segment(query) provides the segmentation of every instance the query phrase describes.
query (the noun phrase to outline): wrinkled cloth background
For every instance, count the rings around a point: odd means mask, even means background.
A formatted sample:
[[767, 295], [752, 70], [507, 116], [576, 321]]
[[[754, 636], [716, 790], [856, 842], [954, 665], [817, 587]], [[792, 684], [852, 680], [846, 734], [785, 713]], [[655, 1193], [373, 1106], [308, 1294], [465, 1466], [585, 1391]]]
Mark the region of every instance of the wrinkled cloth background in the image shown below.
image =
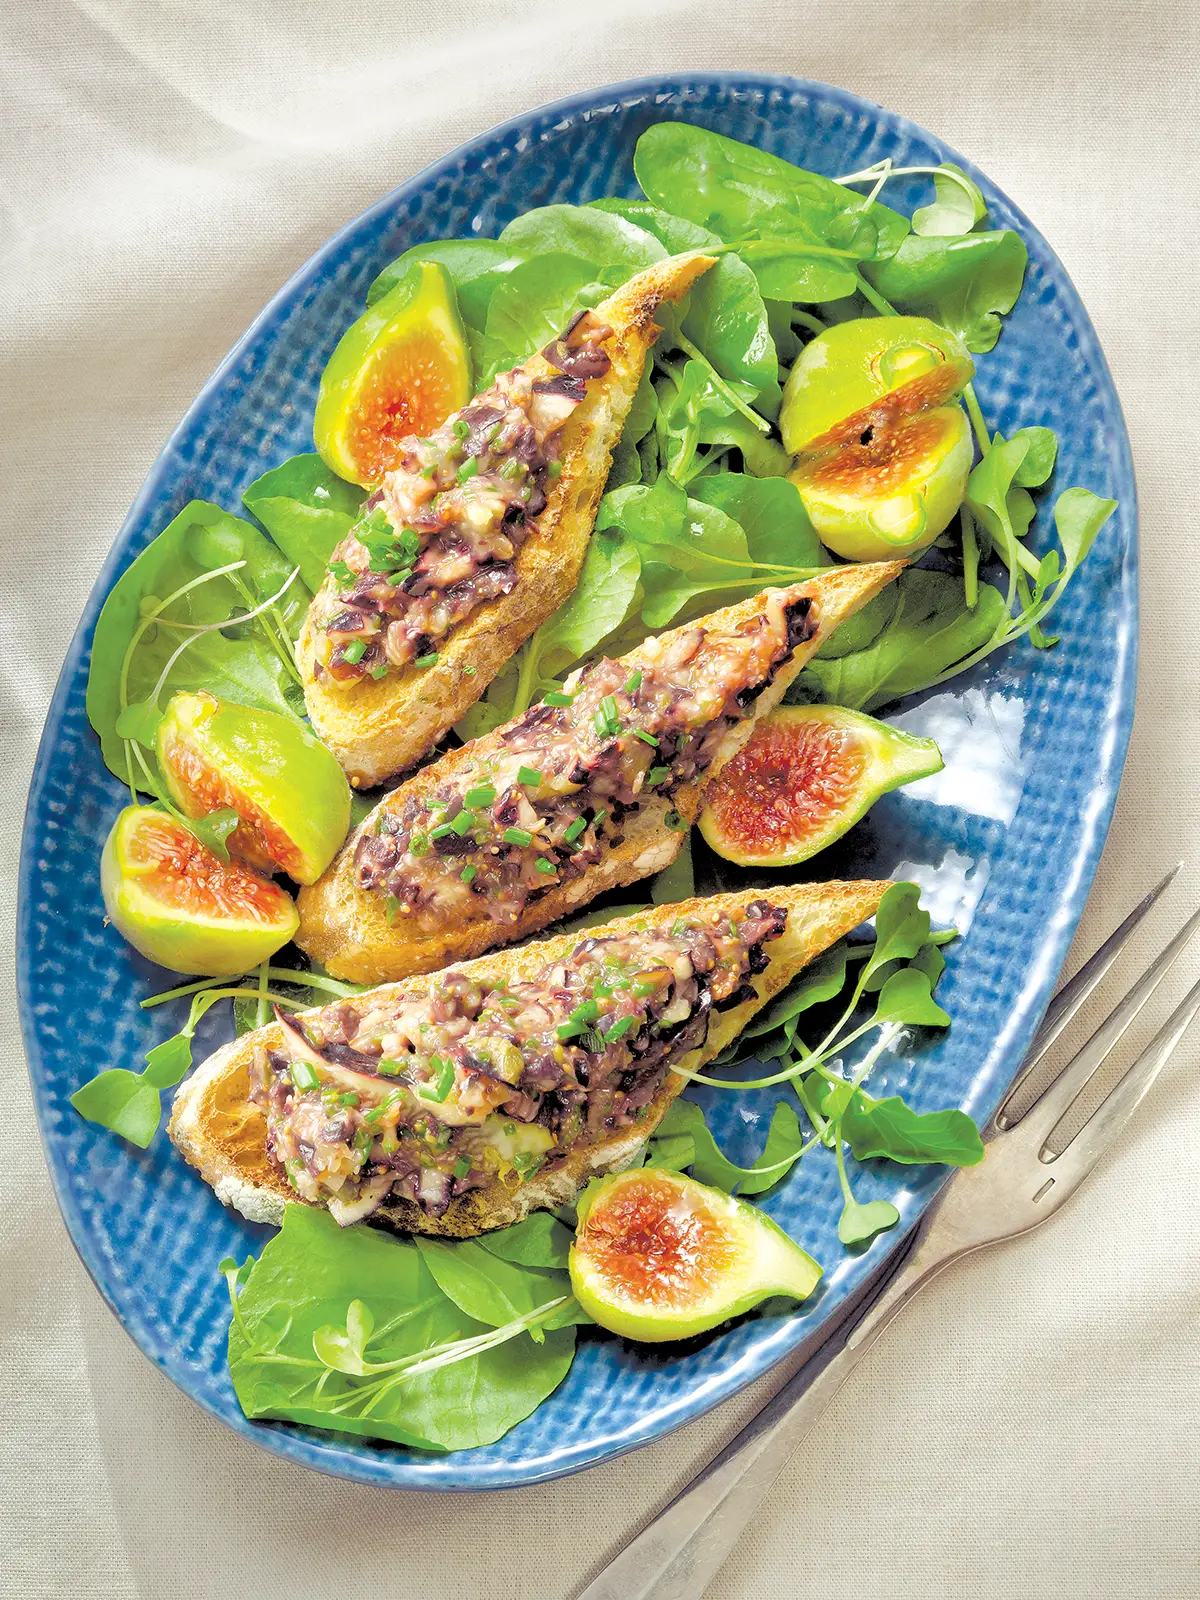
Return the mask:
[[[1199, 14], [1190, 0], [1147, 5], [1105, 0], [905, 0], [857, 11], [822, 0], [687, 5], [680, 0], [494, 0], [486, 6], [403, 0], [29, 0], [0, 13], [0, 415], [3, 911], [12, 922], [20, 816], [39, 731], [74, 621], [144, 473], [204, 379], [275, 289], [338, 226], [430, 160], [501, 119], [579, 88], [657, 71], [742, 66], [826, 79], [908, 114], [974, 158], [1037, 222], [1066, 262], [1096, 322], [1126, 408], [1141, 487], [1144, 574], [1140, 710], [1117, 816], [1071, 965], [1078, 963], [1171, 860], [1192, 858], [1142, 951], [1200, 895], [1195, 584], [1200, 538], [1193, 425], [1200, 331], [1193, 237], [1200, 170]], [[961, 1267], [929, 1290], [863, 1366], [783, 1476], [756, 1525], [712, 1589], [714, 1600], [859, 1594], [894, 1600], [1181, 1597], [1200, 1593], [1199, 1274], [1200, 1033], [1196, 1034], [1079, 1203], [1044, 1231]], [[129, 1342], [78, 1265], [55, 1209], [38, 1145], [15, 1018], [6, 1007], [0, 1068], [0, 1595], [340, 1600], [348, 1591], [437, 1600], [560, 1600], [576, 1588], [748, 1415], [765, 1388], [633, 1457], [541, 1489], [456, 1498], [380, 1492], [317, 1477], [247, 1447], [179, 1394]], [[1200, 971], [1200, 950], [1170, 980], [1169, 999]]]

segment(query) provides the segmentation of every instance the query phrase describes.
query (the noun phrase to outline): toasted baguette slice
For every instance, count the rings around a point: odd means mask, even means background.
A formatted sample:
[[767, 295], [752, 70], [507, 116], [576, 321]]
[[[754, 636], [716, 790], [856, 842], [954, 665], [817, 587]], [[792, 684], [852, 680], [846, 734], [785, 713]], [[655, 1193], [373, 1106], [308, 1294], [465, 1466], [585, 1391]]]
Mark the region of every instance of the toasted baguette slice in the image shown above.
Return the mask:
[[[400, 812], [410, 795], [427, 793], [454, 776], [464, 764], [503, 747], [504, 727], [453, 751], [397, 787], [366, 817], [323, 877], [299, 895], [300, 928], [295, 942], [339, 979], [368, 983], [401, 978], [475, 956], [500, 943], [516, 942], [563, 918], [605, 891], [645, 878], [669, 865], [681, 847], [684, 833], [664, 823], [672, 807], [691, 823], [702, 809], [703, 791], [750, 736], [758, 720], [775, 708], [789, 684], [838, 624], [884, 588], [904, 565], [899, 562], [836, 568], [788, 592], [813, 598], [818, 627], [813, 638], [798, 647], [754, 703], [753, 711], [730, 729], [703, 778], [676, 791], [673, 798], [649, 796], [627, 821], [622, 842], [608, 852], [600, 863], [528, 904], [516, 922], [504, 926], [483, 914], [472, 920], [457, 920], [433, 937], [408, 928], [403, 918], [389, 926], [383, 895], [357, 887], [354, 851], [363, 832], [373, 830], [381, 811]], [[762, 610], [761, 594], [698, 620], [709, 629], [732, 629]], [[682, 629], [661, 636], [668, 640]]]
[[[406, 667], [341, 689], [313, 679], [316, 634], [311, 613], [300, 635], [298, 653], [308, 712], [315, 731], [335, 755], [355, 787], [370, 787], [414, 765], [483, 693], [494, 676], [544, 620], [564, 602], [576, 585], [616, 443], [619, 439], [650, 348], [660, 330], [653, 317], [660, 303], [679, 300], [715, 259], [695, 252], [666, 259], [636, 275], [596, 308], [596, 315], [614, 329], [602, 346], [613, 363], [608, 373], [588, 383], [588, 393], [561, 430], [561, 473], [515, 560], [518, 582], [509, 594], [484, 603], [437, 643], [438, 661], [429, 668]], [[536, 380], [554, 372], [544, 357], [535, 353], [522, 365]]]
[[[400, 1231], [465, 1237], [518, 1222], [532, 1210], [569, 1203], [590, 1176], [628, 1166], [687, 1082], [681, 1073], [699, 1071], [737, 1037], [758, 1011], [817, 956], [875, 912], [888, 882], [836, 882], [728, 894], [663, 906], [587, 930], [587, 938], [618, 934], [635, 927], [661, 927], [693, 912], [712, 908], [731, 916], [756, 900], [767, 900], [789, 912], [783, 935], [763, 946], [769, 965], [751, 980], [754, 995], [730, 1010], [713, 1012], [705, 1045], [685, 1055], [666, 1077], [642, 1122], [599, 1141], [580, 1145], [556, 1171], [536, 1175], [514, 1191], [499, 1183], [458, 1196], [436, 1219], [408, 1200], [387, 1201], [373, 1216]], [[176, 1094], [169, 1130], [172, 1140], [222, 1201], [256, 1222], [281, 1223], [284, 1204], [299, 1199], [265, 1151], [266, 1121], [260, 1109], [249, 1098], [249, 1072], [257, 1047], [279, 1048], [283, 1029], [276, 1023], [223, 1045], [186, 1080]], [[582, 936], [576, 931], [465, 962], [461, 971], [487, 987], [529, 978], [573, 949]], [[440, 973], [385, 987], [387, 993], [419, 998], [438, 985]]]

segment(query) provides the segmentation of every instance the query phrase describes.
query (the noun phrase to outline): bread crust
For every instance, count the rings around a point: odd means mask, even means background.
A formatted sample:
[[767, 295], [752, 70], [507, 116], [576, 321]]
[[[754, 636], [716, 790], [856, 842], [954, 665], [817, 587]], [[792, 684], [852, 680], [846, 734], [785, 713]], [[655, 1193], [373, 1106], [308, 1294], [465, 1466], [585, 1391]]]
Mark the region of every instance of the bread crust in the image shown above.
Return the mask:
[[[733, 1009], [713, 1014], [704, 1046], [686, 1055], [668, 1074], [642, 1122], [595, 1143], [580, 1145], [555, 1172], [538, 1174], [512, 1191], [497, 1182], [457, 1197], [440, 1217], [430, 1217], [409, 1200], [387, 1201], [373, 1216], [398, 1231], [466, 1238], [519, 1221], [533, 1210], [568, 1204], [592, 1175], [621, 1169], [631, 1163], [688, 1080], [681, 1074], [701, 1070], [746, 1027], [755, 1014], [788, 984], [804, 966], [875, 912], [889, 883], [865, 881], [799, 885], [767, 891], [750, 890], [659, 907], [588, 930], [588, 936], [614, 935], [635, 926], [666, 927], [678, 917], [706, 909], [733, 916], [755, 900], [767, 899], [789, 911], [785, 933], [763, 947], [769, 964], [749, 981], [754, 995]], [[219, 1048], [178, 1089], [169, 1126], [170, 1138], [223, 1202], [255, 1222], [280, 1224], [285, 1203], [303, 1203], [265, 1153], [265, 1115], [249, 1098], [249, 1072], [257, 1047], [277, 1048], [282, 1042], [282, 1029], [276, 1022]], [[461, 971], [487, 985], [528, 978], [575, 947], [580, 933], [558, 935], [463, 963]], [[406, 995], [421, 997], [438, 983], [438, 973], [410, 978], [402, 987]], [[383, 992], [396, 993], [397, 985], [384, 985]]]
[[[517, 921], [505, 927], [486, 917], [448, 927], [437, 935], [413, 937], [402, 921], [389, 926], [382, 895], [360, 889], [355, 880], [355, 850], [362, 833], [373, 829], [381, 811], [399, 812], [408, 798], [453, 778], [465, 763], [502, 746], [504, 727], [449, 753], [391, 791], [350, 836], [339, 855], [315, 885], [302, 889], [298, 899], [300, 926], [295, 942], [336, 977], [365, 984], [398, 979], [473, 957], [499, 944], [516, 942], [569, 915], [601, 893], [643, 879], [669, 865], [681, 848], [684, 832], [666, 826], [665, 818], [673, 807], [690, 823], [702, 810], [703, 791], [750, 736], [757, 722], [777, 706], [789, 684], [838, 624], [882, 590], [903, 568], [904, 562], [838, 567], [792, 590], [815, 600], [818, 627], [813, 639], [801, 645], [754, 704], [752, 712], [728, 731], [703, 778], [678, 790], [672, 800], [649, 797], [626, 825], [622, 842], [585, 873], [554, 888], [524, 907]], [[760, 595], [697, 620], [711, 629], [731, 630], [763, 610]], [[667, 641], [684, 629], [662, 635]]]
[[[587, 395], [563, 427], [560, 448], [561, 474], [516, 557], [517, 583], [511, 593], [484, 603], [437, 643], [438, 662], [426, 669], [408, 665], [376, 681], [366, 678], [340, 689], [313, 679], [317, 635], [311, 607], [296, 647], [308, 712], [315, 731], [329, 747], [355, 787], [371, 787], [414, 765], [484, 692], [491, 680], [542, 622], [564, 602], [575, 587], [607, 476], [649, 349], [660, 330], [653, 316], [663, 301], [676, 302], [716, 259], [698, 251], [667, 258], [636, 275], [596, 308], [596, 316], [611, 325], [614, 334], [601, 345], [613, 362], [608, 373], [589, 383]], [[535, 354], [522, 365], [535, 379], [554, 374], [544, 357]]]

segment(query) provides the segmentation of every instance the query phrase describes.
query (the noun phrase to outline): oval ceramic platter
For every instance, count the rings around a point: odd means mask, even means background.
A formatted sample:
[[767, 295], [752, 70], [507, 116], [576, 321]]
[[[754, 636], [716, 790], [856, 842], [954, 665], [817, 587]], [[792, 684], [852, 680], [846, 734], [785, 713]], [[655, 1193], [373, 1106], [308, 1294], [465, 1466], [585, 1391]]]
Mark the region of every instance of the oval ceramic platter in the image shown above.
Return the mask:
[[[959, 162], [983, 188], [994, 225], [1018, 229], [1030, 252], [1027, 286], [994, 351], [981, 359], [977, 385], [988, 419], [1007, 434], [1023, 422], [1052, 425], [1062, 439], [1057, 478], [1121, 502], [1054, 618], [1062, 641], [1052, 652], [1012, 647], [951, 686], [888, 711], [889, 718], [941, 742], [946, 771], [884, 799], [846, 841], [811, 864], [813, 877], [882, 876], [917, 879], [936, 923], [960, 928], [938, 996], [954, 1020], [946, 1039], [878, 1068], [872, 1084], [903, 1092], [919, 1110], [958, 1104], [979, 1120], [990, 1113], [1017, 1068], [1048, 998], [1085, 900], [1110, 819], [1132, 720], [1137, 629], [1135, 497], [1128, 443], [1114, 389], [1092, 326], [1060, 262], [1026, 218], [963, 158], [906, 120], [832, 88], [782, 77], [702, 74], [605, 88], [543, 108], [466, 145], [400, 188], [338, 234], [280, 291], [200, 394], [150, 473], [95, 588], [63, 669], [36, 764], [23, 846], [19, 979], [27, 1049], [48, 1160], [70, 1235], [103, 1295], [144, 1352], [197, 1402], [249, 1439], [308, 1466], [369, 1483], [447, 1490], [521, 1485], [570, 1472], [652, 1440], [724, 1400], [817, 1332], [920, 1214], [945, 1174], [936, 1167], [861, 1171], [855, 1185], [861, 1199], [887, 1195], [901, 1208], [903, 1224], [857, 1258], [838, 1245], [835, 1163], [806, 1161], [763, 1204], [827, 1269], [822, 1291], [798, 1314], [750, 1319], [693, 1346], [652, 1351], [589, 1332], [564, 1384], [536, 1413], [493, 1446], [445, 1457], [243, 1418], [225, 1368], [228, 1299], [217, 1261], [258, 1251], [267, 1233], [225, 1209], [161, 1134], [144, 1154], [75, 1115], [68, 1095], [103, 1066], [132, 1065], [170, 1028], [137, 1002], [167, 982], [104, 924], [99, 882], [100, 846], [125, 793], [105, 769], [85, 716], [84, 694], [94, 622], [113, 581], [191, 497], [240, 510], [240, 491], [266, 469], [311, 446], [312, 412], [323, 364], [383, 264], [419, 241], [497, 232], [520, 210], [636, 191], [631, 158], [639, 133], [660, 119], [688, 119], [831, 176], [889, 157], [901, 165]], [[708, 1110], [718, 1139], [739, 1162], [761, 1149], [774, 1093], [714, 1098]], [[916, 186], [888, 200], [905, 211], [928, 196]]]

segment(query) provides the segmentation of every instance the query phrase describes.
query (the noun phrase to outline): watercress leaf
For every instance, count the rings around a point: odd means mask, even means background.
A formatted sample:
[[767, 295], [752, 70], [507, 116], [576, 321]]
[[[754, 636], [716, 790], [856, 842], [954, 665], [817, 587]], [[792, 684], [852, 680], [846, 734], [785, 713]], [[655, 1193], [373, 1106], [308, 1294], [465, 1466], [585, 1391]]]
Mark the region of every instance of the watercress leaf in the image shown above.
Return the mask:
[[1073, 487], [1063, 491], [1054, 505], [1054, 517], [1056, 528], [1066, 559], [1065, 576], [1069, 577], [1086, 557], [1096, 537], [1117, 507], [1116, 500], [1100, 498], [1085, 488]]
[[190, 1069], [192, 1064], [191, 1038], [181, 1032], [151, 1048], [145, 1055], [146, 1065], [141, 1075], [142, 1081], [159, 1090], [172, 1087], [180, 1082]]
[[568, 1267], [572, 1233], [548, 1212], [533, 1212], [521, 1222], [480, 1236], [478, 1243], [488, 1252], [520, 1266], [564, 1270]]
[[794, 982], [756, 1017], [740, 1036], [743, 1041], [762, 1036], [784, 1025], [812, 1007], [835, 998], [844, 989], [847, 975], [847, 957], [845, 944], [840, 941], [807, 966]]
[[872, 1018], [872, 1024], [880, 1026], [891, 1024], [939, 1027], [950, 1026], [950, 1017], [932, 998], [930, 980], [923, 971], [907, 966], [891, 974], [881, 989], [876, 1011]]
[[912, 230], [919, 236], [956, 236], [970, 232], [986, 217], [986, 203], [977, 185], [955, 164], [944, 163], [940, 171], [934, 174], [935, 202], [913, 211]]
[[846, 1201], [838, 1223], [838, 1237], [841, 1243], [848, 1247], [869, 1244], [878, 1234], [895, 1226], [901, 1218], [898, 1210], [890, 1201], [878, 1200], [862, 1203], [850, 1196]]
[[209, 813], [198, 819], [189, 819], [187, 825], [192, 834], [213, 854], [225, 864], [229, 864], [228, 836], [238, 827], [241, 820], [237, 811], [227, 807]]
[[240, 1037], [255, 1030], [269, 1020], [269, 1016], [260, 1017], [258, 1000], [245, 996], [235, 996], [232, 1001], [232, 1008], [235, 1036]]
[[805, 1142], [796, 1112], [790, 1102], [781, 1100], [774, 1109], [764, 1150], [742, 1181], [738, 1192], [742, 1197], [761, 1194], [783, 1179], [802, 1155]]
[[[575, 590], [567, 601], [541, 627], [530, 642], [542, 676], [555, 677], [597, 649], [605, 639], [623, 624], [635, 606], [642, 566], [637, 548], [628, 541], [599, 527], [590, 542]], [[619, 523], [604, 525], [618, 527]]]
[[545, 257], [552, 254], [570, 256], [597, 263], [620, 263], [629, 269], [626, 277], [666, 257], [667, 251], [653, 233], [622, 216], [590, 206], [553, 204], [521, 213], [501, 231], [500, 243], [529, 257]]
[[930, 942], [923, 946], [911, 962], [913, 968], [924, 973], [928, 980], [931, 993], [935, 988], [945, 968], [945, 961], [937, 944]]
[[789, 369], [804, 347], [792, 324], [793, 303], [788, 300], [765, 299], [770, 334], [775, 345], [779, 365]]
[[314, 452], [295, 456], [258, 478], [243, 492], [243, 503], [265, 528], [291, 565], [299, 566], [303, 583], [314, 592], [322, 586], [331, 554], [358, 517], [366, 491], [339, 478]]
[[676, 1099], [657, 1128], [660, 1138], [691, 1138], [695, 1152], [691, 1167], [693, 1177], [698, 1181], [731, 1194], [736, 1192], [758, 1194], [780, 1181], [799, 1157], [803, 1143], [797, 1118], [789, 1105], [781, 1101], [776, 1105], [763, 1154], [751, 1168], [744, 1168], [730, 1161], [720, 1150], [706, 1122], [700, 1105], [685, 1099]]
[[661, 871], [652, 879], [650, 889], [652, 901], [655, 905], [670, 904], [692, 898], [695, 893], [695, 884], [690, 835], [685, 835], [682, 847], [672, 863]]
[[651, 1168], [663, 1168], [682, 1172], [692, 1166], [696, 1158], [695, 1140], [689, 1135], [677, 1134], [654, 1138], [648, 1145], [644, 1166]]
[[442, 1294], [414, 1245], [366, 1228], [339, 1229], [324, 1210], [289, 1204], [281, 1232], [266, 1244], [241, 1293], [229, 1337], [230, 1372], [241, 1407], [249, 1417], [275, 1417], [367, 1438], [382, 1438], [420, 1448], [446, 1450], [473, 1448], [495, 1441], [538, 1406], [564, 1377], [573, 1357], [574, 1337], [569, 1328], [547, 1333], [540, 1347], [523, 1333], [479, 1355], [452, 1361], [412, 1378], [373, 1373], [364, 1378], [325, 1369], [314, 1357], [313, 1334], [323, 1327], [346, 1327], [350, 1303], [361, 1299], [375, 1315], [370, 1354], [374, 1367], [423, 1354], [446, 1341], [487, 1334], [490, 1326], [470, 1318]]
[[877, 291], [900, 310], [928, 316], [955, 332], [972, 352], [981, 353], [993, 349], [1001, 330], [1001, 316], [1011, 311], [1022, 289], [1028, 250], [1018, 234], [1010, 230], [970, 233], [952, 238], [908, 236], [891, 259], [864, 269]]
[[1014, 485], [1005, 498], [1006, 515], [1015, 540], [1024, 540], [1036, 514], [1036, 504], [1026, 488]]
[[105, 1071], [85, 1084], [70, 1097], [71, 1104], [85, 1119], [104, 1127], [143, 1149], [147, 1148], [157, 1131], [161, 1115], [161, 1102], [158, 1090], [141, 1076], [122, 1067]]
[[[635, 175], [649, 199], [666, 210], [680, 214], [730, 240], [790, 237], [825, 252], [831, 269], [848, 260], [883, 259], [893, 254], [909, 230], [908, 220], [883, 205], [759, 149], [685, 123], [665, 122], [649, 127], [639, 138], [634, 157]], [[794, 298], [787, 292], [774, 298]]]
[[768, 567], [814, 569], [827, 564], [830, 559], [814, 530], [795, 484], [783, 478], [754, 478], [742, 473], [718, 472], [696, 478], [689, 484], [689, 496], [721, 511], [742, 528], [750, 560]]
[[126, 707], [116, 718], [115, 732], [122, 739], [133, 739], [147, 749], [154, 749], [158, 727], [164, 714], [156, 700], [148, 699]]
[[554, 340], [578, 310], [595, 305], [609, 293], [592, 262], [569, 254], [553, 253], [520, 263], [507, 273], [496, 288], [488, 305], [486, 328], [476, 375], [480, 388], [488, 386], [498, 372], [519, 363]]
[[792, 459], [779, 442], [762, 433], [741, 413], [734, 413], [724, 417], [713, 416], [701, 423], [699, 442], [704, 444], [733, 446], [741, 452], [745, 472], [756, 478], [784, 477], [792, 468]]
[[[195, 634], [171, 623], [206, 626], [237, 617], [279, 589], [292, 569], [283, 555], [257, 528], [211, 504], [192, 500], [121, 575], [105, 603], [95, 628], [87, 693], [87, 713], [109, 770], [124, 781], [129, 777], [125, 743], [116, 721], [126, 707], [164, 704], [175, 691], [205, 689], [220, 697], [293, 716], [284, 686], [289, 680], [279, 654], [271, 647], [257, 622], [241, 625], [233, 637], [222, 631]], [[297, 631], [311, 596], [297, 578], [280, 606], [288, 632]], [[178, 590], [224, 564], [228, 552], [247, 564], [238, 573], [210, 578], [180, 596]], [[167, 676], [155, 701], [155, 691], [167, 662], [184, 640], [190, 640]], [[150, 614], [174, 595], [157, 618]]]
[[1008, 614], [1002, 594], [991, 584], [981, 584], [975, 608], [966, 606], [961, 582], [949, 574], [920, 568], [908, 570], [899, 577], [896, 608], [874, 641], [864, 649], [832, 659], [821, 655], [811, 662], [798, 682], [796, 696], [806, 691], [815, 699], [870, 712], [898, 697], [927, 687], [966, 656], [988, 644], [1007, 623]]
[[388, 293], [420, 261], [436, 262], [445, 269], [455, 288], [460, 313], [468, 325], [482, 331], [486, 324], [487, 311], [491, 296], [505, 274], [526, 259], [525, 253], [497, 240], [478, 238], [437, 241], [414, 246], [384, 268], [367, 290], [367, 306], [371, 305]]
[[869, 975], [889, 960], [911, 960], [928, 940], [930, 929], [929, 913], [920, 905], [918, 885], [911, 882], [893, 883], [883, 896], [876, 914], [876, 940], [865, 970]]
[[361, 1299], [352, 1300], [347, 1311], [346, 1325], [343, 1329], [332, 1325], [325, 1325], [315, 1330], [312, 1341], [314, 1352], [320, 1361], [334, 1370], [356, 1376], [364, 1376], [366, 1372], [365, 1348], [374, 1327], [374, 1315]]
[[1054, 431], [1045, 427], [1038, 426], [1021, 428], [1013, 436], [1013, 442], [1023, 440], [1028, 448], [1014, 475], [1014, 483], [1026, 487], [1038, 487], [1046, 482], [1054, 468], [1058, 444]]
[[1012, 564], [1012, 546], [1016, 537], [1010, 512], [1009, 499], [1017, 473], [1030, 449], [1029, 438], [1018, 437], [1005, 442], [998, 434], [991, 449], [973, 469], [968, 480], [966, 503], [976, 519], [986, 530], [996, 545], [1002, 557]]
[[843, 1116], [842, 1133], [858, 1160], [884, 1158], [907, 1164], [936, 1163], [955, 1166], [973, 1166], [983, 1159], [985, 1149], [973, 1119], [955, 1108], [926, 1113], [915, 1113], [898, 1095], [877, 1101], [860, 1088], [851, 1098]]

